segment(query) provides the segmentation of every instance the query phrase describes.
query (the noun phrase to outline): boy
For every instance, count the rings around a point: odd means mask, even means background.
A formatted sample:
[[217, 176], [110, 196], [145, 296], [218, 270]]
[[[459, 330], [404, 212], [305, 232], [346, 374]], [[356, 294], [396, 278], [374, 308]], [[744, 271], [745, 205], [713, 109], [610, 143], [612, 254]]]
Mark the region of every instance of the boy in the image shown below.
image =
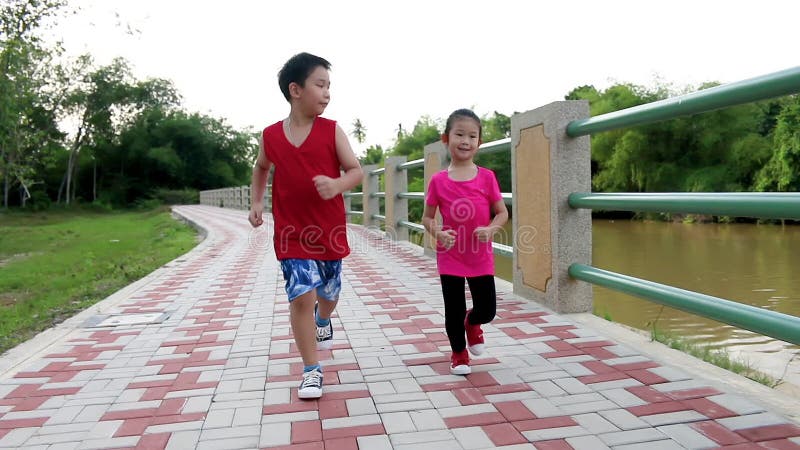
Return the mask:
[[362, 170], [343, 130], [333, 121], [320, 117], [330, 100], [329, 61], [304, 52], [291, 57], [279, 72], [279, 87], [290, 105], [289, 117], [264, 129], [260, 140], [261, 148], [252, 174], [250, 222], [254, 228], [263, 224], [263, 198], [269, 169], [274, 165], [272, 189], [272, 209], [274, 221], [274, 247], [286, 283], [285, 287], [290, 304], [290, 321], [293, 334], [304, 364], [304, 371], [298, 394], [299, 398], [308, 399], [319, 398], [322, 394], [322, 370], [315, 350], [331, 348], [333, 329], [330, 318], [337, 304], [340, 290], [341, 262], [350, 252], [346, 235], [346, 221], [342, 193], [360, 184], [362, 180]]

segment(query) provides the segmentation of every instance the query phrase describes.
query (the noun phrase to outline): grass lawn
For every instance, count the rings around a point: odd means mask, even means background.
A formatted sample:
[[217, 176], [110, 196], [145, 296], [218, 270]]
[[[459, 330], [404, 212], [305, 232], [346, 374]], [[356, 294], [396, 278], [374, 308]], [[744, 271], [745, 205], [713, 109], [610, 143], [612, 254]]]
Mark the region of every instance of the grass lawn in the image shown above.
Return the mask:
[[167, 208], [149, 211], [100, 213], [83, 211], [59, 211], [36, 213], [0, 213], [0, 353], [5, 351], [62, 321], [144, 276], [194, 247], [197, 242], [195, 230], [171, 218]]

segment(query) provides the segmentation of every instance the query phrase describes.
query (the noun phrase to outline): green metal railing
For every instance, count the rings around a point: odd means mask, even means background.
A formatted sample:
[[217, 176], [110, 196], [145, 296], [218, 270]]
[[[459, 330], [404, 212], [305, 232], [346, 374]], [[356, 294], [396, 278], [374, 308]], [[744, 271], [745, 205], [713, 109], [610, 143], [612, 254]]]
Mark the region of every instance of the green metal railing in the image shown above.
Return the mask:
[[585, 119], [572, 121], [567, 127], [567, 136], [574, 137], [670, 119], [685, 115], [695, 114], [738, 105], [796, 93], [800, 90], [800, 66], [770, 74], [719, 86], [672, 98], [659, 101]]
[[761, 308], [751, 306], [662, 284], [604, 270], [581, 264], [572, 264], [567, 271], [571, 277], [658, 303], [755, 332], [794, 344], [800, 345], [800, 319], [793, 316]]
[[770, 219], [800, 219], [800, 193], [572, 193], [567, 200], [572, 208], [600, 210], [618, 210], [638, 212], [651, 212], [705, 214], [723, 216], [748, 217]]
[[[505, 138], [495, 141], [485, 143], [480, 146], [478, 155], [490, 154], [505, 151], [510, 151], [511, 147], [511, 138]], [[401, 172], [416, 168], [424, 167], [424, 159], [417, 159], [398, 165], [396, 171]], [[513, 255], [513, 247], [495, 242], [492, 243], [494, 253], [509, 257]], [[424, 192], [400, 192], [395, 194], [397, 198], [413, 200], [424, 200]], [[424, 232], [425, 230], [421, 224], [404, 220], [400, 220], [396, 225], [418, 232]], [[369, 171], [369, 176], [380, 176], [385, 174], [386, 168], [378, 168]], [[510, 205], [512, 202], [512, 193], [501, 193], [505, 203]], [[386, 192], [375, 192], [369, 194], [371, 198], [386, 198]], [[385, 223], [385, 215], [377, 214], [372, 214], [371, 218]], [[349, 210], [345, 214], [350, 215], [363, 216], [363, 211]], [[344, 197], [359, 197], [363, 195], [362, 193], [344, 193]]]
[[[596, 268], [582, 264], [571, 264], [568, 270], [570, 277], [608, 288], [795, 344], [800, 345], [800, 318], [784, 314]], [[567, 201], [572, 208], [642, 212], [686, 213], [773, 219], [800, 219], [800, 193], [751, 192], [745, 193], [571, 193]], [[572, 137], [655, 122], [800, 92], [800, 66], [771, 74], [704, 90], [689, 94], [569, 123], [565, 132]]]

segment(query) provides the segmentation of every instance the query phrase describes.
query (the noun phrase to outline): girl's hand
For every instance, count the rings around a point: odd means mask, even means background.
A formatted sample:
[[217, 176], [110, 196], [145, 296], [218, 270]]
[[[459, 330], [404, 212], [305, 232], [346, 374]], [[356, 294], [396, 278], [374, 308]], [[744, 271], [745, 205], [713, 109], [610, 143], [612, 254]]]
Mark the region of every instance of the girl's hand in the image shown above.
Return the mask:
[[437, 240], [448, 250], [454, 246], [457, 234], [455, 230], [450, 229], [446, 230], [440, 230], [436, 235]]
[[478, 227], [474, 230], [474, 234], [480, 242], [490, 242], [495, 234], [495, 229], [492, 227]]
[[319, 194], [322, 199], [327, 200], [333, 198], [341, 192], [338, 189], [337, 181], [331, 178], [324, 175], [317, 175], [312, 179]]

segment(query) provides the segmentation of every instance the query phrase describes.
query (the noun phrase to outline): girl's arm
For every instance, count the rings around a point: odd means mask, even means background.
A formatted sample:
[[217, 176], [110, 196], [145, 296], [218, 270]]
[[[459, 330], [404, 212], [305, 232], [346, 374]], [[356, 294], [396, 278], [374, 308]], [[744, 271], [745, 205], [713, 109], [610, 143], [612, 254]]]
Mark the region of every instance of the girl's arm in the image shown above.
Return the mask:
[[495, 232], [500, 230], [506, 223], [508, 219], [508, 212], [507, 208], [503, 199], [500, 199], [492, 205], [495, 216], [491, 222], [489, 227], [495, 228]]
[[425, 203], [422, 220], [423, 225], [428, 232], [447, 249], [452, 248], [455, 242], [456, 233], [453, 229], [443, 231], [439, 225], [436, 222], [435, 216], [437, 208], [436, 206], [429, 205]]
[[492, 208], [495, 215], [489, 225], [484, 227], [477, 227], [474, 232], [480, 242], [490, 242], [492, 239], [494, 234], [501, 230], [508, 220], [508, 212], [503, 199], [500, 199], [492, 204]]
[[432, 235], [437, 238], [438, 233], [441, 229], [436, 222], [435, 217], [437, 206], [428, 205], [427, 202], [424, 206], [422, 221], [424, 228]]

